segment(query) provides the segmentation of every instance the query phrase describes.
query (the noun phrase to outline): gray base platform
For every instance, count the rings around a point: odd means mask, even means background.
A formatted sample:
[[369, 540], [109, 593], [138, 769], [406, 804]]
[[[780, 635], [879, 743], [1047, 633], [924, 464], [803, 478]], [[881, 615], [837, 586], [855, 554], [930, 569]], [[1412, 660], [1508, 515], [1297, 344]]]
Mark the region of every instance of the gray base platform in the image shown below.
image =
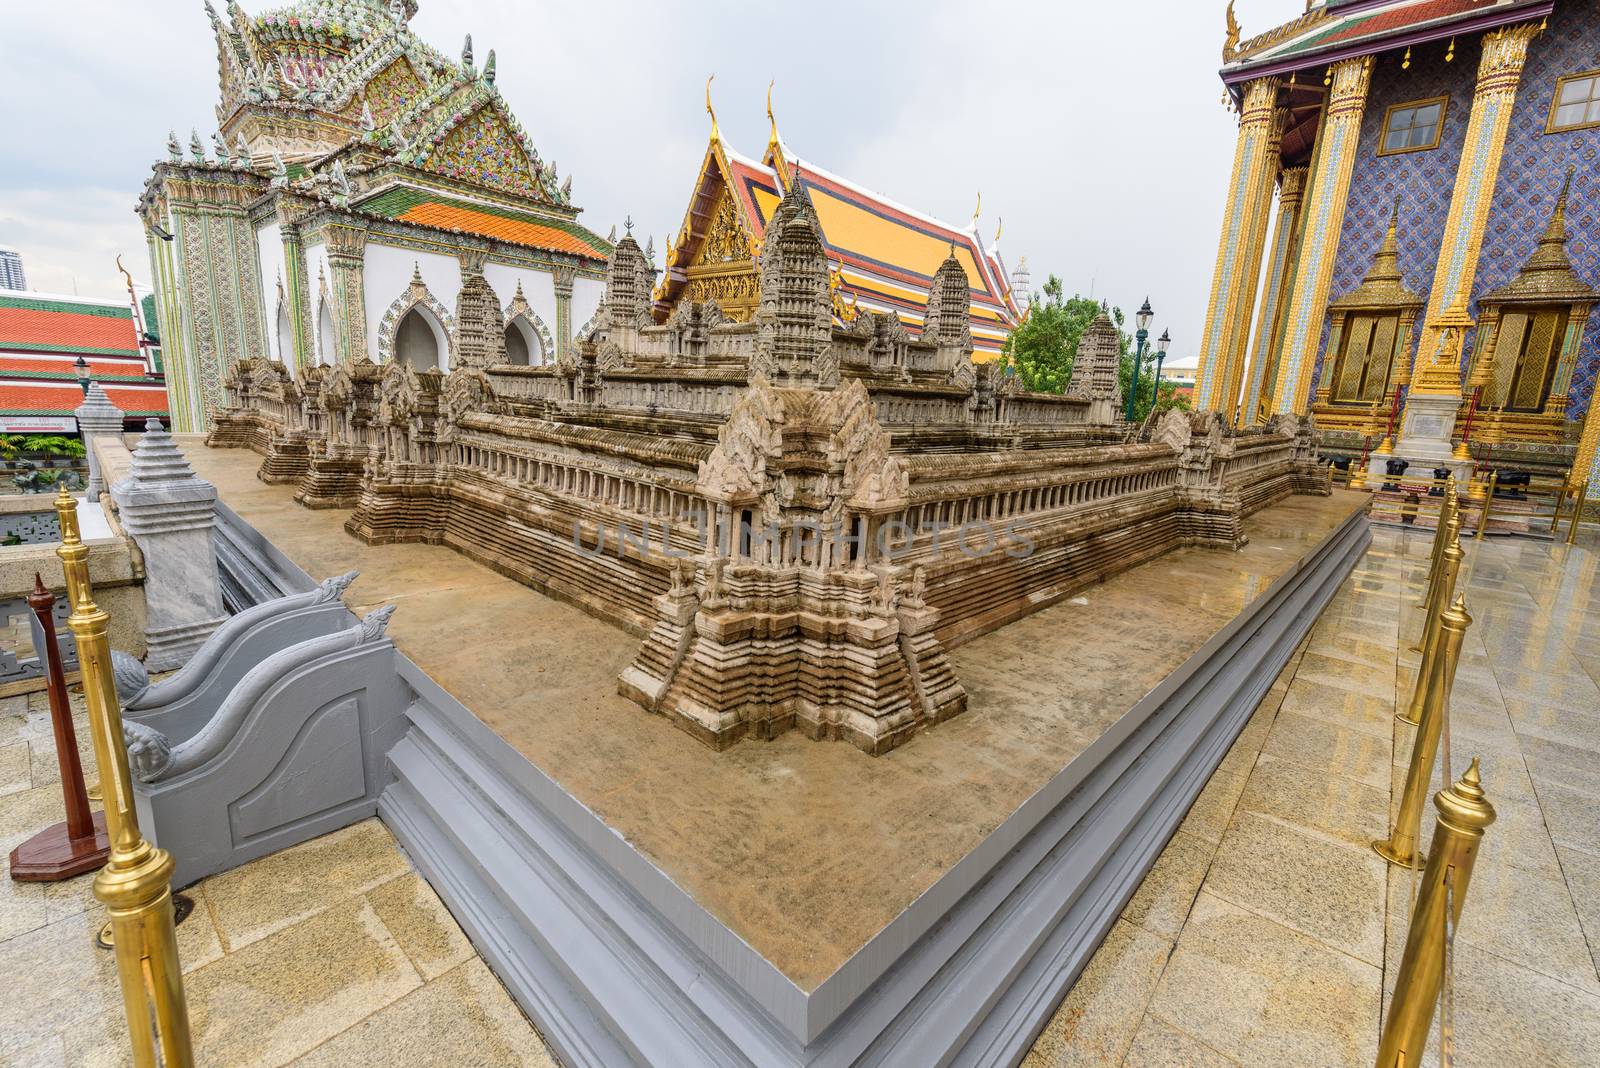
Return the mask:
[[600, 821], [401, 655], [398, 670], [411, 691], [407, 733], [390, 755], [395, 777], [378, 810], [492, 966], [569, 1066], [679, 1065], [1011, 1065], [1020, 1061], [1297, 645], [1371, 541], [1366, 517], [1355, 514], [1208, 643], [1008, 819], [865, 949], [809, 995], [793, 985]]

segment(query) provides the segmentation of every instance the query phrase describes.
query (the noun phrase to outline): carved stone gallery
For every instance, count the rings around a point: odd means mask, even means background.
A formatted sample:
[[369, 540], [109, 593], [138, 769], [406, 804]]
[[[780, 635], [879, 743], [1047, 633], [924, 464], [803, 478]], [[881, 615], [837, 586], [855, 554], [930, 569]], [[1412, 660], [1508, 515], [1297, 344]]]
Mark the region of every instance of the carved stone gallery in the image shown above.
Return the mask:
[[948, 649], [1180, 545], [1242, 546], [1242, 518], [1291, 493], [1328, 493], [1308, 420], [1289, 415], [1252, 430], [1226, 433], [1216, 416], [1175, 411], [1137, 427], [1119, 422], [1118, 333], [1104, 314], [1085, 334], [1067, 395], [1028, 393], [995, 365], [973, 363], [966, 272], [953, 256], [939, 269], [917, 340], [891, 314], [867, 313], [841, 324], [832, 317], [829, 272], [814, 208], [802, 183], [775, 210], [761, 259], [759, 306], [747, 322], [730, 321], [715, 303], [682, 302], [664, 325], [651, 319], [652, 271], [632, 236], [622, 238], [608, 264], [606, 296], [573, 357], [540, 367], [509, 365], [493, 289], [469, 265], [457, 305], [448, 372], [357, 360], [293, 382], [277, 364], [245, 360], [227, 382], [229, 402], [208, 442], [260, 451], [263, 480], [298, 479], [302, 504], [355, 507], [345, 529], [368, 542], [439, 542], [643, 637], [639, 651], [617, 682], [622, 693], [719, 749], [748, 734], [767, 739], [792, 727], [880, 754], [966, 707], [966, 692], [947, 660]]

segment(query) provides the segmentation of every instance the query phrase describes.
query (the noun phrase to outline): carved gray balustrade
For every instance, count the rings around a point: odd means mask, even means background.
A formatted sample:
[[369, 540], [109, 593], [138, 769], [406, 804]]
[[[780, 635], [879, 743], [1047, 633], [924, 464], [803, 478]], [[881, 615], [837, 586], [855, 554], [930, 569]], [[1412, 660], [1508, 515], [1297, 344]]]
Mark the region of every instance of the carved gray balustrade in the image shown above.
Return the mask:
[[355, 624], [336, 598], [353, 576], [341, 576], [311, 592], [280, 599], [236, 616], [195, 656], [195, 671], [150, 686], [121, 659], [118, 683], [127, 688], [130, 713], [124, 725], [140, 820], [155, 842], [175, 857], [174, 885], [181, 886], [374, 815], [380, 794], [391, 778], [385, 755], [403, 732], [404, 689], [396, 673], [394, 645], [383, 634], [394, 606], [381, 607]]

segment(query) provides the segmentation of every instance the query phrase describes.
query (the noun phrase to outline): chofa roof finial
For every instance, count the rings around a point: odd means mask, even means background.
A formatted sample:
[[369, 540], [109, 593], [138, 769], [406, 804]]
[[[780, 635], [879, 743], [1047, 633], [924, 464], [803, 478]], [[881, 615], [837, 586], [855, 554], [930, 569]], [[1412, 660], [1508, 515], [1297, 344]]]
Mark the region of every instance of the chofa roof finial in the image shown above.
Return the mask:
[[712, 119], [711, 141], [720, 141], [720, 130], [712, 102], [710, 89], [715, 77], [714, 73], [707, 78], [705, 93], [705, 106], [708, 114]]

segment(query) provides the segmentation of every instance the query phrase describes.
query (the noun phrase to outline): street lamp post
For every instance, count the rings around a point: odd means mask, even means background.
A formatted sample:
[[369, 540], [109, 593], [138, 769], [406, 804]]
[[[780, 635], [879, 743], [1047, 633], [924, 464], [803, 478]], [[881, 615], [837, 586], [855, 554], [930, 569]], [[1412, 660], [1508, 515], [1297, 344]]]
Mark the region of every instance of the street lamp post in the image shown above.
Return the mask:
[[1170, 345], [1170, 330], [1164, 329], [1163, 333], [1156, 343], [1156, 362], [1152, 409], [1159, 403], [1159, 391], [1162, 367], [1166, 355]]
[[87, 390], [91, 380], [90, 368], [84, 356], [80, 355], [74, 363], [76, 377], [85, 397], [87, 397]]
[[1148, 330], [1153, 314], [1147, 297], [1136, 315], [1136, 352], [1126, 410], [1126, 420], [1132, 423], [1134, 416], [1142, 358], [1148, 336]]

